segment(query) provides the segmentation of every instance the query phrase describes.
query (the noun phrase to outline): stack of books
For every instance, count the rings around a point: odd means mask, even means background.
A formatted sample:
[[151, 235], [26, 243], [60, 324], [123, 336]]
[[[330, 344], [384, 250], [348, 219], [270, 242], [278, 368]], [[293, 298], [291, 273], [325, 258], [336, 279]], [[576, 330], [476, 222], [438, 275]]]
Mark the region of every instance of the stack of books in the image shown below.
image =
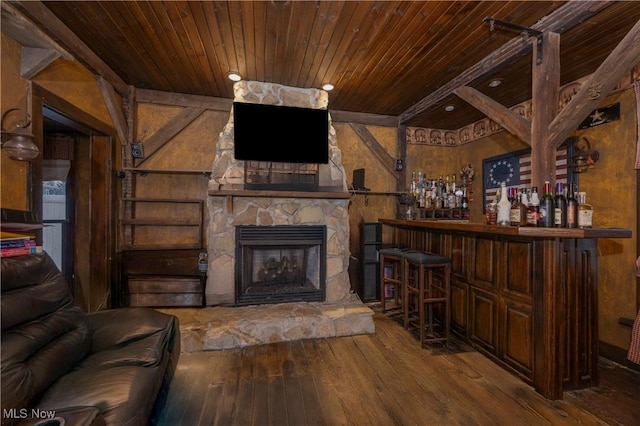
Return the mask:
[[0, 224], [0, 258], [18, 256], [41, 253], [43, 247], [36, 244], [36, 230], [42, 227], [36, 216], [30, 212], [7, 209], [2, 208], [1, 211], [2, 221]]

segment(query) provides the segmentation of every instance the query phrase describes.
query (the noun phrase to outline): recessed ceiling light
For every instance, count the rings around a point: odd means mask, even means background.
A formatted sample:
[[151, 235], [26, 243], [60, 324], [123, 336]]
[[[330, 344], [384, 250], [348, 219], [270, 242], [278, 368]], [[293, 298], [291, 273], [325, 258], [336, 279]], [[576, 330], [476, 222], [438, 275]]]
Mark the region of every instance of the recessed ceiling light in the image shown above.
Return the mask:
[[454, 110], [456, 108], [452, 105], [448, 105], [444, 107], [445, 111], [450, 112]]
[[330, 83], [327, 83], [322, 86], [322, 89], [326, 91], [330, 91], [334, 89], [334, 85]]
[[236, 72], [230, 71], [227, 75], [230, 80], [236, 82], [242, 80], [242, 76], [238, 73]]
[[503, 81], [502, 79], [493, 79], [495, 80], [491, 80], [488, 84], [489, 87], [493, 88], [497, 87], [501, 85]]

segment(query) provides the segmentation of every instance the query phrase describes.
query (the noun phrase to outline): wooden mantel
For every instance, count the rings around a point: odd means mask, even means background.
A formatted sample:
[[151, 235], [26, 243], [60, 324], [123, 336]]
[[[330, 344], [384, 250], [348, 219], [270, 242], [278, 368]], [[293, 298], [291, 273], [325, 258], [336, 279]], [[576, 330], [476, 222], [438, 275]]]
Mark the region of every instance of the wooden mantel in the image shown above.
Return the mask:
[[328, 191], [283, 191], [261, 190], [208, 190], [208, 196], [227, 197], [227, 212], [232, 214], [233, 208], [233, 198], [236, 197], [263, 198], [293, 198], [316, 199], [350, 199], [351, 193], [339, 191], [334, 192]]

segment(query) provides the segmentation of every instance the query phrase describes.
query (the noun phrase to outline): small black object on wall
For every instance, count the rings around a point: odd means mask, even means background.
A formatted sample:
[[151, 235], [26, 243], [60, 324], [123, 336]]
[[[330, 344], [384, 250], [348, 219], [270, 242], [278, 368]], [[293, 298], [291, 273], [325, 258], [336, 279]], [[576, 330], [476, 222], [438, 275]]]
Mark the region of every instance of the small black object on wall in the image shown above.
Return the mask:
[[144, 158], [143, 148], [141, 143], [132, 143], [131, 145], [131, 149], [132, 157], [135, 158]]

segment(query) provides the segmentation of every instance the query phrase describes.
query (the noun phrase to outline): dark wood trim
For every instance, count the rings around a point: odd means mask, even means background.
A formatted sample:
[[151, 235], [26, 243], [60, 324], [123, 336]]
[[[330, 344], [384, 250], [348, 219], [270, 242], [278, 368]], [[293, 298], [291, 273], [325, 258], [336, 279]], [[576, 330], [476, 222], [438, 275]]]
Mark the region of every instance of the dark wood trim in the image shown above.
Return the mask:
[[33, 83], [33, 96], [44, 103], [49, 108], [57, 112], [66, 117], [72, 117], [74, 121], [78, 122], [87, 128], [89, 128], [103, 135], [114, 136], [114, 130], [112, 126], [98, 119], [72, 104], [66, 100], [51, 92], [36, 83]]
[[378, 219], [379, 222], [390, 226], [409, 227], [419, 229], [432, 229], [452, 231], [459, 231], [465, 233], [481, 233], [495, 235], [534, 237], [545, 238], [572, 238], [576, 239], [591, 238], [632, 238], [632, 230], [625, 228], [554, 228], [532, 227], [512, 227], [492, 225], [488, 225], [481, 223], [466, 223], [446, 221], [391, 219]]
[[232, 107], [233, 101], [230, 99], [205, 96], [198, 95], [184, 94], [136, 88], [136, 102], [163, 105], [177, 106], [199, 108], [205, 108], [211, 110], [230, 112]]
[[385, 127], [398, 127], [398, 116], [392, 116], [346, 111], [342, 111], [330, 110], [331, 118], [333, 122], [354, 123], [366, 125], [375, 125]]
[[398, 178], [396, 188], [397, 191], [406, 191], [408, 187], [407, 178], [407, 166], [406, 162], [407, 150], [407, 126], [399, 123], [397, 133], [397, 138], [396, 159], [402, 161], [402, 169], [398, 173]]
[[628, 351], [626, 350], [602, 341], [598, 341], [599, 352], [600, 356], [615, 362], [622, 365], [635, 371], [640, 372], [640, 365], [636, 364], [632, 362], [627, 359], [627, 355]]
[[262, 198], [295, 198], [318, 199], [348, 199], [352, 195], [348, 192], [318, 192], [296, 191], [285, 191], [255, 190], [210, 190], [207, 195], [212, 196], [239, 197]]

